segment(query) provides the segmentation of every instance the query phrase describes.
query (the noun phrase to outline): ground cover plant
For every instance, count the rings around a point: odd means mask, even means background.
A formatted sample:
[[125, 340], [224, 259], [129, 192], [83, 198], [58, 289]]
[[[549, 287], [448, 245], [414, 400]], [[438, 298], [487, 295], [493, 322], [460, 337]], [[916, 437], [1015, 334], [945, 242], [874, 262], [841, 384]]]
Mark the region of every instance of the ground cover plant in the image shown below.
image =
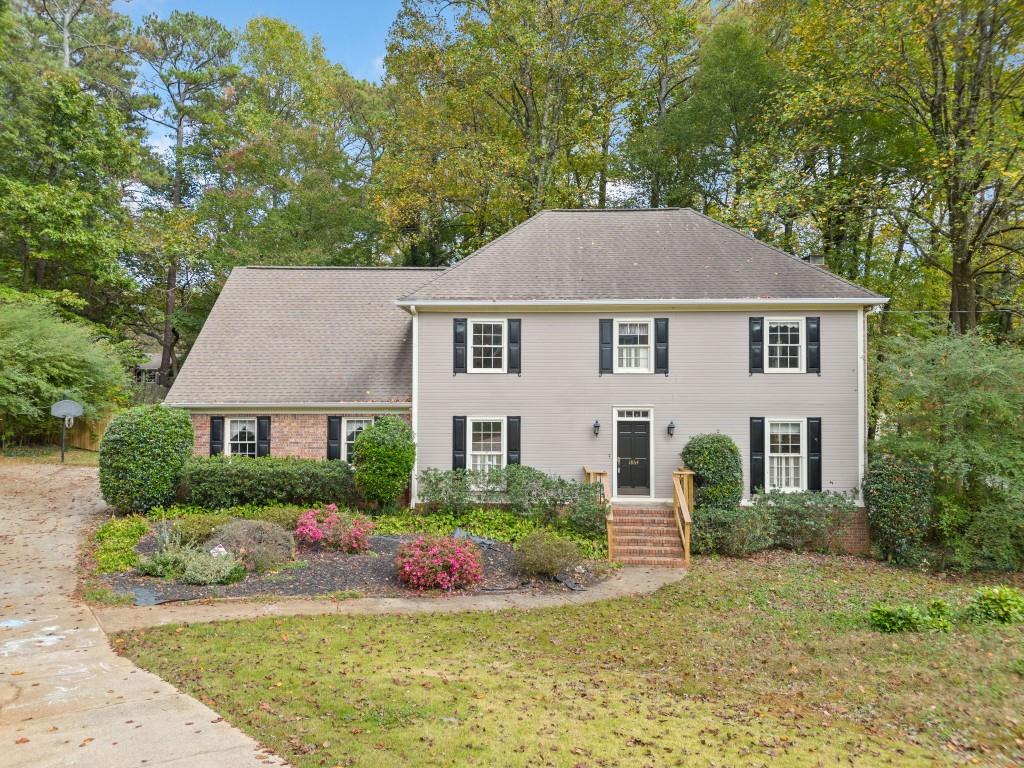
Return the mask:
[[139, 562], [135, 549], [139, 542], [150, 529], [150, 524], [143, 518], [135, 515], [123, 518], [113, 518], [101, 525], [94, 535], [95, 547], [93, 555], [98, 573], [110, 573], [130, 570]]
[[980, 581], [912, 572], [857, 558], [773, 552], [742, 561], [698, 558], [686, 579], [649, 597], [538, 611], [448, 615], [308, 617], [158, 628], [115, 637], [117, 649], [200, 699], [297, 766], [575, 765], [774, 765], [926, 766], [967, 763], [1010, 766], [1024, 759], [1024, 690], [1020, 674], [1024, 625], [969, 625], [947, 632], [884, 635], [869, 628], [871, 606], [944, 600], [954, 606], [967, 604]]

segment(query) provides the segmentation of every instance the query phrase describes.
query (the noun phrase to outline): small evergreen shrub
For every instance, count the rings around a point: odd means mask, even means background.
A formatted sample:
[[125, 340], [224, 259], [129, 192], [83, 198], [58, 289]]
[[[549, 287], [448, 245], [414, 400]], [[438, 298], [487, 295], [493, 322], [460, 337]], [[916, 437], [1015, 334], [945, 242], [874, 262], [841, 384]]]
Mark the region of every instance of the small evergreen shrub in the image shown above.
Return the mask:
[[95, 535], [97, 546], [94, 553], [97, 569], [100, 573], [109, 573], [129, 571], [138, 563], [139, 559], [135, 550], [139, 542], [149, 530], [149, 523], [141, 517], [132, 516], [119, 519], [112, 519], [100, 526]]
[[353, 507], [358, 500], [351, 467], [344, 462], [278, 457], [253, 458], [214, 456], [192, 458], [186, 464], [182, 475], [181, 496], [187, 504], [216, 510], [247, 505], [309, 505], [329, 502]]
[[168, 521], [171, 529], [181, 543], [191, 546], [198, 545], [203, 542], [224, 526], [231, 522], [231, 517], [225, 514], [199, 514]]
[[483, 580], [483, 560], [479, 548], [468, 539], [457, 539], [450, 537], [420, 537], [414, 541], [402, 544], [395, 559], [398, 578], [401, 583], [418, 590], [439, 589], [446, 591], [474, 586]]
[[774, 540], [774, 522], [772, 516], [764, 506], [737, 506], [732, 507], [699, 509], [692, 515], [691, 548], [695, 554], [717, 554], [738, 557], [743, 557], [770, 548]]
[[366, 553], [370, 548], [369, 537], [374, 529], [374, 523], [364, 515], [347, 511], [339, 511], [335, 505], [329, 505], [323, 509], [310, 509], [299, 518], [295, 531], [296, 540], [312, 546], [334, 549], [351, 554]]
[[238, 582], [245, 578], [246, 571], [245, 566], [230, 554], [217, 556], [200, 550], [186, 550], [183, 567], [180, 579], [184, 583], [194, 585], [223, 585]]
[[850, 496], [830, 491], [822, 492], [817, 491], [789, 492], [773, 491], [756, 495], [752, 503], [756, 507], [763, 507], [766, 513], [772, 517], [775, 531], [775, 546], [797, 551], [825, 551], [832, 548], [834, 533], [854, 515], [856, 508]]
[[573, 542], [546, 531], [536, 531], [527, 535], [516, 545], [514, 553], [514, 564], [517, 571], [529, 577], [552, 577], [559, 573], [579, 565], [582, 560], [579, 550]]
[[948, 632], [952, 626], [950, 606], [943, 600], [933, 600], [928, 604], [927, 609], [923, 611], [913, 604], [906, 604], [891, 606], [878, 604], [872, 607], [869, 616], [871, 627], [880, 632], [887, 633], [934, 631]]
[[295, 543], [291, 533], [275, 523], [255, 520], [235, 520], [225, 525], [205, 542], [204, 548], [207, 552], [220, 545], [243, 563], [248, 571], [262, 573], [291, 560], [294, 554]]
[[475, 501], [470, 472], [466, 470], [451, 470], [427, 469], [420, 472], [418, 478], [418, 499], [429, 511], [441, 511], [459, 514], [471, 508]]
[[154, 506], [168, 503], [173, 499], [185, 463], [192, 451], [194, 435], [190, 417], [186, 411], [161, 405], [148, 405], [131, 408], [113, 417], [102, 439], [99, 454], [99, 479], [102, 495], [109, 505], [120, 513], [142, 513]]
[[741, 501], [743, 486], [743, 476], [740, 452], [735, 442], [726, 435], [718, 433], [694, 435], [689, 441], [680, 454], [686, 466], [695, 472], [695, 508], [710, 507], [721, 509], [731, 508]]
[[416, 449], [411, 428], [405, 420], [394, 416], [384, 416], [362, 431], [357, 437], [354, 444], [355, 483], [359, 492], [366, 500], [384, 505], [395, 502], [407, 488], [415, 462]]
[[872, 459], [864, 480], [864, 495], [872, 541], [883, 559], [899, 563], [911, 562], [914, 553], [920, 549], [928, 533], [931, 519], [931, 478], [926, 468], [899, 460], [893, 457], [882, 455]]
[[964, 612], [964, 618], [970, 622], [979, 624], [987, 623], [1014, 624], [1024, 622], [1024, 592], [1016, 588], [1005, 586], [979, 587]]

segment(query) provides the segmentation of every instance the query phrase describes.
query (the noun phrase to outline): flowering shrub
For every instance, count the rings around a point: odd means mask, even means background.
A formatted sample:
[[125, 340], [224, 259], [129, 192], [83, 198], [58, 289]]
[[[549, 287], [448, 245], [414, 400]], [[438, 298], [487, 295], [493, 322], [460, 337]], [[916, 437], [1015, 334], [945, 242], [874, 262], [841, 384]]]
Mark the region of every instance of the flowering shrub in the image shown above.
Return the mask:
[[301, 543], [335, 549], [348, 553], [363, 553], [369, 551], [369, 539], [374, 527], [373, 521], [362, 515], [345, 511], [339, 513], [337, 505], [329, 504], [323, 510], [311, 509], [300, 515], [295, 531], [295, 539]]
[[397, 554], [395, 560], [399, 580], [404, 584], [419, 590], [438, 588], [447, 591], [479, 584], [483, 578], [483, 563], [480, 551], [470, 540], [447, 537], [419, 537], [414, 541], [402, 545]]

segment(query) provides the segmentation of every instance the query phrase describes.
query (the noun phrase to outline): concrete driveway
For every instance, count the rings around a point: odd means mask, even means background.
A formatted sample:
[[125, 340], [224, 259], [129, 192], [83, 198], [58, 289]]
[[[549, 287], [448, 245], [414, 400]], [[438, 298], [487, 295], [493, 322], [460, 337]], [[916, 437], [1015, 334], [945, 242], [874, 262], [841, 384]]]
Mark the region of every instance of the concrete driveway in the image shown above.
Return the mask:
[[94, 468], [18, 463], [0, 458], [0, 763], [6, 768], [63, 766], [102, 766], [106, 768], [157, 766], [188, 768], [285, 765], [246, 735], [224, 722], [214, 711], [115, 654], [89, 608], [73, 600], [77, 552], [86, 531], [104, 512]]

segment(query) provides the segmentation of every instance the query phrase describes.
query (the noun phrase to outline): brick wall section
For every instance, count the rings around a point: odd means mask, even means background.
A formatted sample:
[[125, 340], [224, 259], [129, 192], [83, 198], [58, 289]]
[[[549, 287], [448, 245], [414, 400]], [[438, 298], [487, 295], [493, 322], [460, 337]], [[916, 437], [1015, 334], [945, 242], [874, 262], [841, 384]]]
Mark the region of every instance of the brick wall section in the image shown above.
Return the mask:
[[[326, 459], [327, 441], [327, 413], [311, 413], [307, 414], [269, 414], [271, 418], [271, 455], [315, 459]], [[191, 417], [195, 436], [193, 455], [198, 456], [208, 456], [210, 435], [209, 429], [210, 417], [217, 414], [200, 414], [192, 413]], [[344, 414], [350, 418], [372, 418], [373, 414]], [[232, 414], [229, 418], [255, 418], [255, 415], [241, 414]], [[403, 418], [409, 419], [407, 414], [401, 414]]]
[[865, 507], [858, 507], [850, 520], [836, 531], [838, 543], [841, 548], [852, 554], [869, 554], [870, 548], [869, 530], [867, 513]]

